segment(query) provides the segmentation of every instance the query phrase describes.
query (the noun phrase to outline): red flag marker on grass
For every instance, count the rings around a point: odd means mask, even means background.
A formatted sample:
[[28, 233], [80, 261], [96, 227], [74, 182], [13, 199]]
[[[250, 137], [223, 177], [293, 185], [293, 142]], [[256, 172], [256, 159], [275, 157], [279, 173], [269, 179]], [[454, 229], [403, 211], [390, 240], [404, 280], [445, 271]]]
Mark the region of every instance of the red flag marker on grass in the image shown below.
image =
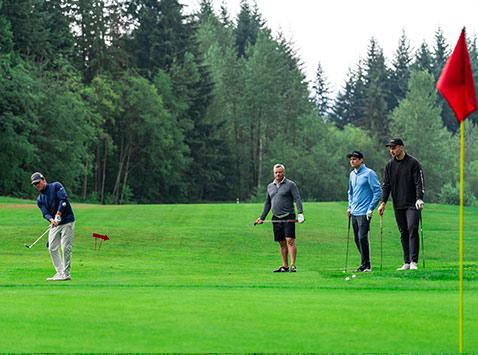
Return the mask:
[[477, 103], [472, 70], [468, 51], [465, 38], [465, 29], [463, 29], [455, 48], [445, 65], [440, 76], [436, 86], [438, 90], [447, 101], [449, 105], [453, 110], [458, 121], [461, 122], [469, 115], [477, 110]]
[[464, 147], [464, 121], [467, 116], [477, 110], [477, 103], [473, 75], [468, 50], [466, 44], [465, 29], [463, 29], [453, 52], [444, 67], [436, 86], [438, 90], [446, 100], [454, 112], [456, 117], [460, 124], [460, 198], [459, 239], [459, 352], [462, 353], [464, 348], [463, 333], [463, 318], [464, 314], [463, 295], [463, 274], [464, 252]]
[[100, 239], [100, 241], [98, 249], [100, 249], [102, 244], [103, 240], [109, 240], [109, 237], [106, 235], [99, 234], [97, 233], [93, 233], [92, 236], [93, 237], [95, 242], [94, 247], [95, 251], [96, 250], [97, 242], [98, 239]]

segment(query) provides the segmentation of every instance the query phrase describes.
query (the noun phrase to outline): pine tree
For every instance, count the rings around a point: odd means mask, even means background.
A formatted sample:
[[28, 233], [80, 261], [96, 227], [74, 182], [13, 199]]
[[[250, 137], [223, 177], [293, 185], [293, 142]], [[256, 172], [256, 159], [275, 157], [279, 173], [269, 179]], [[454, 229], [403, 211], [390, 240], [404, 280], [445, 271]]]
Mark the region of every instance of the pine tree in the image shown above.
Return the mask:
[[[42, 64], [48, 64], [57, 60], [60, 55], [68, 59], [71, 55], [73, 46], [73, 39], [70, 29], [71, 21], [67, 14], [68, 10], [68, 3], [64, 0], [25, 0], [21, 1], [7, 0], [3, 0], [0, 10], [0, 18], [4, 18], [9, 24], [13, 38], [14, 49], [24, 57]], [[10, 37], [6, 33], [5, 41]]]
[[162, 69], [169, 71], [174, 63], [182, 64], [186, 52], [191, 51], [192, 41], [192, 28], [190, 23], [186, 21], [186, 17], [182, 13], [182, 5], [176, 0], [136, 0], [134, 9], [130, 9], [130, 13], [138, 24], [136, 29], [132, 32], [133, 41], [132, 43], [134, 56], [136, 60], [136, 64], [149, 79], [153, 78], [157, 70]]
[[[432, 67], [433, 73], [435, 80], [439, 80], [438, 79], [449, 56], [450, 52], [448, 47], [449, 47], [441, 29], [439, 27], [435, 34], [435, 42], [434, 47]], [[436, 97], [438, 102], [442, 108], [441, 114], [443, 123], [448, 130], [452, 132], [456, 132], [458, 128], [458, 124], [453, 112], [449, 106], [444, 99], [440, 96]]]
[[431, 75], [433, 72], [433, 62], [432, 55], [430, 51], [426, 42], [423, 42], [420, 46], [418, 50], [416, 52], [414, 61], [411, 67], [411, 70], [420, 71], [426, 71], [430, 73]]
[[433, 50], [432, 63], [432, 68], [435, 79], [438, 79], [445, 64], [449, 55], [449, 47], [441, 29], [439, 27], [435, 33], [435, 41]]
[[412, 59], [411, 56], [410, 45], [407, 37], [404, 31], [403, 31], [399, 41], [399, 45], [395, 53], [395, 55], [392, 61], [392, 65], [390, 78], [391, 84], [391, 97], [389, 109], [394, 109], [405, 96], [407, 91], [410, 74], [410, 64]]
[[264, 25], [256, 6], [252, 11], [248, 4], [247, 0], [241, 0], [241, 4], [240, 11], [237, 18], [237, 25], [235, 29], [235, 35], [236, 49], [239, 57], [242, 57], [246, 55], [247, 47], [255, 45], [259, 31], [263, 28]]
[[3, 0], [0, 0], [0, 54], [6, 54], [10, 53], [13, 49], [13, 35], [11, 27], [11, 23], [8, 18], [4, 13], [3, 6]]
[[330, 97], [331, 91], [329, 82], [328, 82], [320, 63], [318, 63], [316, 73], [315, 81], [312, 87], [314, 91], [313, 92], [312, 102], [313, 102], [318, 113], [320, 115], [325, 117], [328, 113], [331, 107], [330, 101], [331, 101]]
[[108, 25], [105, 12], [105, 0], [74, 0], [72, 10], [74, 15], [76, 28], [78, 29], [76, 33], [76, 49], [78, 66], [83, 74], [83, 80], [88, 84], [98, 74], [102, 72], [107, 65], [107, 57], [106, 53], [107, 47], [105, 40], [108, 32]]
[[376, 137], [377, 142], [384, 143], [388, 140], [388, 118], [389, 108], [394, 101], [390, 92], [390, 85], [388, 69], [385, 64], [385, 60], [382, 49], [374, 38], [372, 38], [369, 47], [367, 57], [365, 61], [365, 86], [363, 104], [362, 108], [363, 112], [363, 118], [354, 124], [364, 128]]
[[348, 75], [344, 89], [340, 91], [334, 103], [331, 117], [337, 126], [337, 127], [342, 128], [348, 124], [353, 124], [357, 126], [361, 125], [364, 118], [364, 111], [366, 88], [363, 65], [361, 60], [358, 62], [356, 70], [349, 70]]

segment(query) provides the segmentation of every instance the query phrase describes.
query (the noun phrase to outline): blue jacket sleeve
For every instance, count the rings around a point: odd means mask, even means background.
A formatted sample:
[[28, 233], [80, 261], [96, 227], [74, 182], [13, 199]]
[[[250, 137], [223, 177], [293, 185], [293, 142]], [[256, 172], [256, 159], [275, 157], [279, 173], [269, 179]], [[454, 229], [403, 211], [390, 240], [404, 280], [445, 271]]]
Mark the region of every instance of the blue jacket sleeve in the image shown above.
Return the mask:
[[56, 196], [58, 200], [57, 212], [58, 211], [63, 214], [64, 210], [65, 210], [66, 204], [63, 207], [63, 202], [66, 202], [67, 198], [67, 194], [62, 184], [58, 183], [57, 184]]
[[48, 221], [53, 218], [50, 214], [46, 206], [45, 205], [43, 200], [39, 199], [37, 199], [37, 205], [41, 211], [42, 214], [44, 218]]
[[371, 202], [368, 208], [369, 211], [373, 211], [376, 207], [381, 198], [382, 194], [382, 190], [376, 174], [372, 169], [369, 174], [368, 179], [369, 185], [373, 194]]
[[348, 192], [348, 208], [351, 208], [352, 203], [353, 191], [351, 179], [350, 175], [349, 177]]

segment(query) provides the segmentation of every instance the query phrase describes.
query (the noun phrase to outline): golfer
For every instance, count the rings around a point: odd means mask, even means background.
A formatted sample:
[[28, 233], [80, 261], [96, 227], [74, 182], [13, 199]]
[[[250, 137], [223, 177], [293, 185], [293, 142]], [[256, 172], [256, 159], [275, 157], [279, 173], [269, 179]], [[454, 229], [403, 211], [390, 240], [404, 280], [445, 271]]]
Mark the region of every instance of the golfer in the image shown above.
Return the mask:
[[399, 138], [394, 138], [386, 145], [389, 149], [392, 158], [388, 162], [384, 171], [384, 178], [382, 188], [382, 201], [378, 209], [379, 214], [383, 215], [389, 196], [392, 195], [394, 212], [397, 225], [399, 230], [403, 252], [403, 256], [404, 264], [396, 270], [414, 270], [418, 269], [419, 250], [419, 235], [418, 230], [419, 226], [420, 212], [424, 205], [424, 179], [421, 165], [418, 160], [405, 152], [403, 140]]
[[[272, 221], [274, 236], [274, 240], [279, 243], [282, 260], [282, 265], [272, 272], [296, 272], [296, 258], [297, 250], [295, 242], [295, 226], [296, 216], [294, 206], [294, 199], [296, 203], [298, 212], [297, 221], [301, 224], [304, 220], [302, 204], [298, 188], [294, 182], [285, 177], [285, 167], [281, 164], [277, 164], [273, 166], [274, 181], [268, 185], [263, 211], [261, 215], [256, 221], [257, 224], [262, 224], [271, 208], [273, 213]], [[290, 269], [288, 262], [288, 255], [290, 255]]]
[[364, 157], [362, 153], [358, 151], [352, 151], [347, 157], [353, 170], [350, 172], [348, 192], [348, 206], [347, 210], [348, 218], [351, 218], [355, 239], [355, 243], [361, 256], [361, 265], [357, 268], [356, 272], [370, 272], [372, 268], [371, 266], [368, 235], [373, 212], [381, 198], [381, 187], [376, 174], [374, 170], [367, 168], [364, 162]]
[[48, 239], [48, 245], [49, 251], [54, 267], [56, 271], [55, 275], [47, 279], [49, 281], [62, 281], [71, 280], [70, 272], [71, 264], [72, 245], [74, 233], [75, 218], [65, 190], [61, 183], [57, 182], [48, 183], [40, 172], [34, 172], [31, 177], [31, 181], [34, 186], [40, 193], [37, 199], [37, 204], [46, 220], [50, 221], [50, 229]]

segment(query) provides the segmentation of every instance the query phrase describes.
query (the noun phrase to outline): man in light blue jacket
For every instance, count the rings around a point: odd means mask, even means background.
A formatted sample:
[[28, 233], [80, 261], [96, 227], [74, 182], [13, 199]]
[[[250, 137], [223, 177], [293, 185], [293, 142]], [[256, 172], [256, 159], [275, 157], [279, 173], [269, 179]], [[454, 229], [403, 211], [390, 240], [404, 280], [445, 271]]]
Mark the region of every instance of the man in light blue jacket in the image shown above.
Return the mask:
[[373, 170], [366, 167], [364, 163], [364, 157], [362, 153], [358, 151], [354, 151], [347, 155], [353, 170], [350, 172], [348, 194], [348, 206], [347, 213], [349, 218], [352, 218], [352, 223], [356, 245], [361, 255], [361, 264], [356, 272], [371, 272], [371, 266], [368, 236], [373, 212], [381, 198], [381, 187], [376, 174]]

